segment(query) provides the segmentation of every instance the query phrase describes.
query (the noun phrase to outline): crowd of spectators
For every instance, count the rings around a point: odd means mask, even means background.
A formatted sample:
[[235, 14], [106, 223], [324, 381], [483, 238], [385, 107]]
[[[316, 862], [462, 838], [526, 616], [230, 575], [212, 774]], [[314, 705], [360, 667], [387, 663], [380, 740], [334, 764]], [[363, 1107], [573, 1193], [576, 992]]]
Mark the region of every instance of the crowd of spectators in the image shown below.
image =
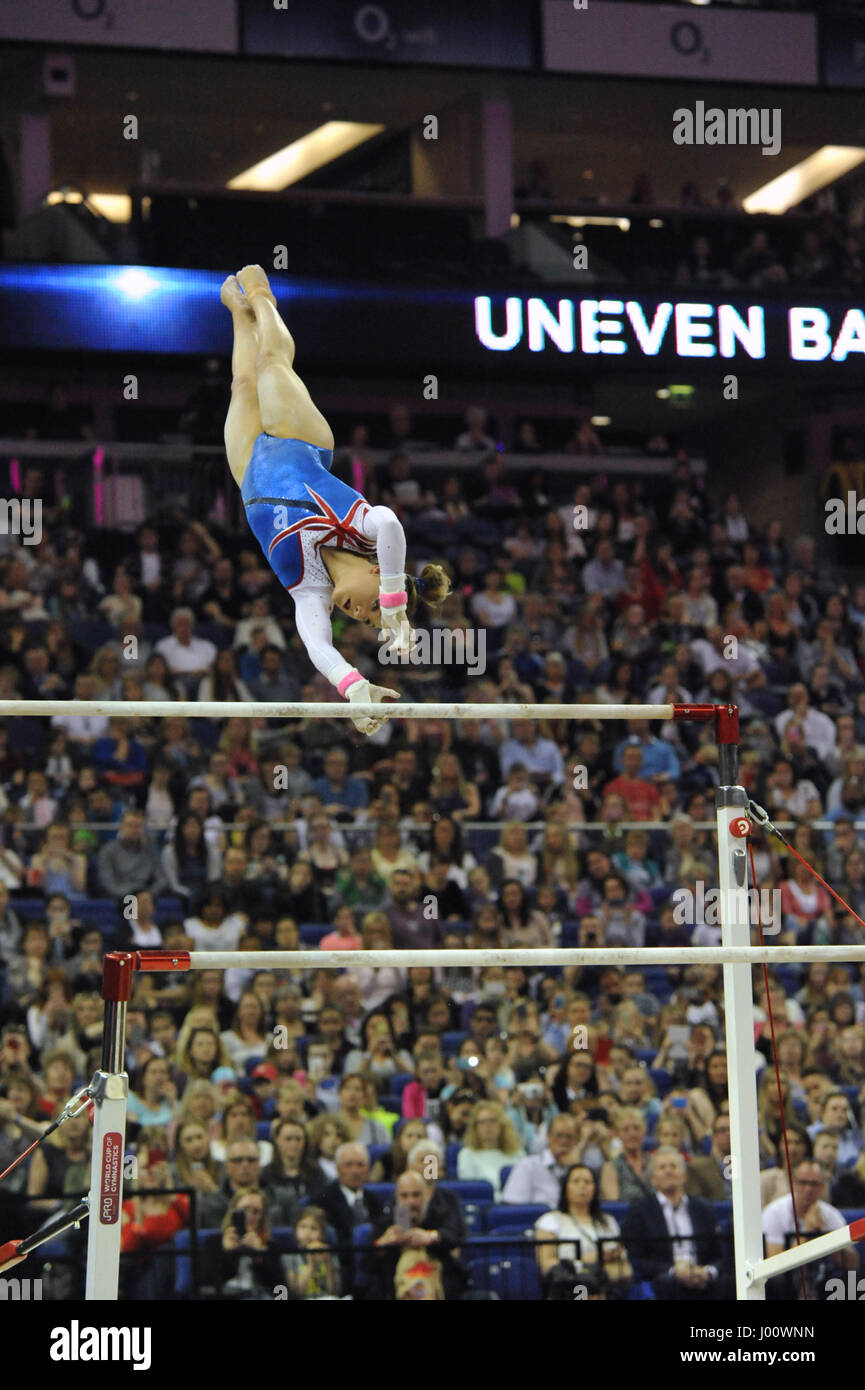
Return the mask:
[[[289, 605], [251, 541], [193, 521], [178, 534], [148, 524], [109, 551], [49, 510], [40, 546], [8, 545], [0, 561], [0, 698], [112, 698], [136, 703], [132, 717], [11, 718], [0, 731], [0, 1170], [36, 1135], [100, 1062], [102, 953], [108, 948], [253, 949], [491, 946], [713, 944], [721, 931], [707, 907], [718, 876], [710, 824], [719, 766], [711, 726], [646, 722], [394, 721], [362, 740], [347, 721], [148, 718], [149, 699], [328, 700], [333, 692], [313, 671], [293, 629]], [[462, 1298], [472, 1295], [468, 1205], [534, 1207], [544, 1294], [580, 1281], [596, 1297], [637, 1286], [657, 1297], [721, 1297], [730, 1285], [730, 1250], [714, 1206], [730, 1198], [722, 972], [714, 967], [345, 970], [215, 971], [137, 976], [129, 1012], [130, 1138], [139, 1176], [124, 1209], [124, 1250], [142, 1254], [124, 1276], [132, 1293], [164, 1292], [171, 1265], [154, 1257], [194, 1220], [205, 1233], [204, 1282], [225, 1296], [337, 1297]], [[865, 942], [865, 846], [859, 826], [865, 791], [865, 591], [822, 562], [812, 537], [754, 524], [734, 493], [713, 501], [682, 458], [665, 475], [618, 481], [599, 475], [561, 496], [542, 474], [504, 475], [477, 411], [456, 448], [472, 466], [418, 482], [409, 455], [366, 478], [367, 490], [403, 516], [412, 564], [435, 558], [451, 568], [455, 593], [430, 624], [483, 636], [484, 668], [418, 662], [380, 673], [376, 640], [359, 625], [336, 625], [336, 644], [366, 674], [421, 700], [654, 703], [736, 701], [742, 717], [741, 782], [787, 829], [788, 840], [850, 903], [849, 913], [779, 843], [754, 837], [770, 942]], [[865, 970], [819, 965], [771, 969], [769, 998], [755, 972], [757, 1074], [769, 1243], [785, 1239], [791, 1225], [769, 1016], [771, 1005], [803, 1230], [841, 1223], [840, 1210], [865, 1206]], [[0, 1239], [22, 1234], [20, 1221], [87, 1187], [87, 1119], [69, 1122], [6, 1182]]]

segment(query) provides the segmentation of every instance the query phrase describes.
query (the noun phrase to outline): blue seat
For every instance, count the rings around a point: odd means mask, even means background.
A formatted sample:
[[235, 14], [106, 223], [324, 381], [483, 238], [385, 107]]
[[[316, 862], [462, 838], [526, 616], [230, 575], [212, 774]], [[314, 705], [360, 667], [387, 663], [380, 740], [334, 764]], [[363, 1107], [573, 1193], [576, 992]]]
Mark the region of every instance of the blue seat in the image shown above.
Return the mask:
[[404, 1090], [415, 1078], [413, 1073], [398, 1074], [391, 1078], [390, 1087], [391, 1094], [401, 1098]]
[[473, 1234], [482, 1228], [483, 1214], [489, 1205], [493, 1204], [494, 1197], [492, 1185], [485, 1181], [444, 1180], [439, 1184], [442, 1188], [455, 1194], [459, 1199], [467, 1227]]
[[542, 1296], [540, 1273], [535, 1259], [532, 1254], [512, 1253], [491, 1249], [488, 1256], [474, 1250], [468, 1262], [468, 1269], [477, 1288], [494, 1293], [503, 1301], [539, 1301]]
[[385, 1205], [391, 1205], [394, 1199], [395, 1191], [395, 1183], [370, 1183], [365, 1186], [364, 1190], [380, 1198]]
[[[174, 1294], [183, 1297], [190, 1297], [193, 1291], [192, 1270], [192, 1262], [190, 1254], [190, 1229], [186, 1228], [175, 1235], [173, 1245], [176, 1254]], [[202, 1228], [197, 1231], [197, 1240], [199, 1251], [209, 1237], [221, 1237], [222, 1233], [220, 1228]]]
[[515, 1228], [518, 1234], [532, 1227], [539, 1217], [550, 1209], [544, 1204], [498, 1204], [487, 1207], [484, 1214], [485, 1229], [488, 1234], [503, 1228]]
[[390, 1152], [390, 1145], [371, 1145], [368, 1150], [370, 1161], [370, 1166], [372, 1166]]
[[457, 1161], [459, 1152], [462, 1147], [461, 1142], [451, 1142], [446, 1145], [446, 1170], [448, 1178], [455, 1180], [457, 1177]]
[[662, 1099], [666, 1096], [672, 1086], [672, 1078], [666, 1070], [657, 1068], [652, 1068], [649, 1072], [650, 1077], [655, 1085], [658, 1095]]
[[575, 921], [562, 922], [561, 946], [570, 948], [578, 946], [578, 923]]
[[465, 1032], [444, 1032], [441, 1037], [442, 1051], [446, 1055], [458, 1052], [459, 1048], [469, 1035]]
[[715, 1200], [713, 1204], [717, 1226], [720, 1232], [724, 1232], [729, 1231], [732, 1227], [732, 1203], [728, 1201]]
[[630, 1207], [630, 1203], [623, 1201], [605, 1201], [601, 1203], [602, 1211], [615, 1219], [621, 1227], [623, 1219]]
[[370, 1242], [372, 1234], [372, 1225], [368, 1223], [364, 1223], [354, 1227], [352, 1234], [352, 1242], [354, 1246], [359, 1247], [365, 1246]]
[[270, 1141], [270, 1122], [265, 1120], [256, 1122], [255, 1129], [255, 1135], [257, 1140]]
[[657, 1054], [657, 1049], [635, 1049], [635, 1055], [638, 1061], [643, 1063], [648, 1067]]
[[325, 935], [332, 930], [331, 926], [327, 924], [304, 923], [299, 926], [299, 934], [301, 942], [306, 945], [317, 947]]

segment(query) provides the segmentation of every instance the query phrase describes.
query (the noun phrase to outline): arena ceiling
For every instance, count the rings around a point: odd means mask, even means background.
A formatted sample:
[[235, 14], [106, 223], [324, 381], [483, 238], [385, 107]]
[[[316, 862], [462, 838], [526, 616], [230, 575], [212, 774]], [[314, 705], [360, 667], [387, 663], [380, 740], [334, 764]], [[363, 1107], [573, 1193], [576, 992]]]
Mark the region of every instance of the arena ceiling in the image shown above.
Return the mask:
[[[503, 74], [416, 68], [362, 69], [348, 65], [187, 56], [77, 49], [75, 95], [50, 99], [56, 182], [81, 186], [89, 192], [122, 192], [138, 179], [143, 149], [159, 151], [163, 180], [224, 184], [245, 168], [331, 119], [381, 123], [394, 132], [420, 129], [424, 116], [489, 95], [507, 95], [514, 113], [514, 167], [519, 179], [532, 158], [546, 158], [559, 196], [601, 195], [612, 201], [626, 198], [637, 172], [649, 172], [659, 201], [676, 200], [683, 182], [695, 180], [709, 198], [722, 177], [740, 198], [824, 144], [865, 145], [865, 110], [859, 93], [769, 88], [755, 89], [551, 75]], [[783, 147], [779, 156], [768, 157], [752, 146], [684, 147], [672, 143], [673, 110], [699, 100], [726, 108], [761, 103], [782, 108]], [[44, 49], [28, 45], [8, 45], [0, 51], [0, 85], [5, 95], [0, 127], [14, 156], [17, 114], [46, 102], [40, 87]], [[123, 116], [138, 116], [139, 141], [123, 139]]]

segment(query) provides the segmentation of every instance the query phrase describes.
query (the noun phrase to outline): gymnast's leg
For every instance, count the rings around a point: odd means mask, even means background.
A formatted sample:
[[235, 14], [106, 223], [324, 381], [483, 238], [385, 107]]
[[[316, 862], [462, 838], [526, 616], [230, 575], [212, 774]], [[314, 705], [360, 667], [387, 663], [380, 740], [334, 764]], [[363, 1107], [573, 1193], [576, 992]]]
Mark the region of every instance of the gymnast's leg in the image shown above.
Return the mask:
[[294, 340], [279, 314], [266, 274], [260, 266], [248, 266], [239, 272], [238, 278], [255, 315], [258, 339], [258, 354], [256, 364], [258, 394], [262, 427], [267, 434], [278, 437], [300, 439], [323, 449], [332, 450], [334, 445], [333, 434], [325, 418], [314, 404], [305, 385], [293, 368], [295, 349]]
[[263, 432], [257, 391], [256, 364], [258, 353], [258, 342], [254, 315], [242, 292], [235, 276], [229, 276], [222, 286], [221, 301], [231, 310], [234, 332], [231, 398], [224, 429], [226, 453], [232, 474], [237, 484], [241, 485], [256, 437]]

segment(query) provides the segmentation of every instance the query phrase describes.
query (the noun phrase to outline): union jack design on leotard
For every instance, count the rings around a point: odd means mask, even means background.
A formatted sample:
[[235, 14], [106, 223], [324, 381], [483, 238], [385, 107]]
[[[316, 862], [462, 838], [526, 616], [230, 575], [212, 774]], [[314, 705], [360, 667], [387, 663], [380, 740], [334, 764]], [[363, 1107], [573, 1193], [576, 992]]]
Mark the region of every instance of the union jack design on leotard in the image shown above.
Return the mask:
[[[306, 488], [316, 507], [318, 515], [305, 516], [278, 532], [268, 546], [268, 560], [272, 557], [275, 547], [291, 536], [297, 537], [304, 559], [319, 559], [319, 551], [324, 546], [334, 546], [339, 549], [347, 548], [356, 553], [375, 554], [376, 542], [368, 538], [358, 529], [355, 519], [362, 515], [369, 505], [362, 499], [355, 500], [343, 518], [322, 496], [306, 483]], [[302, 563], [301, 577], [306, 567]]]

